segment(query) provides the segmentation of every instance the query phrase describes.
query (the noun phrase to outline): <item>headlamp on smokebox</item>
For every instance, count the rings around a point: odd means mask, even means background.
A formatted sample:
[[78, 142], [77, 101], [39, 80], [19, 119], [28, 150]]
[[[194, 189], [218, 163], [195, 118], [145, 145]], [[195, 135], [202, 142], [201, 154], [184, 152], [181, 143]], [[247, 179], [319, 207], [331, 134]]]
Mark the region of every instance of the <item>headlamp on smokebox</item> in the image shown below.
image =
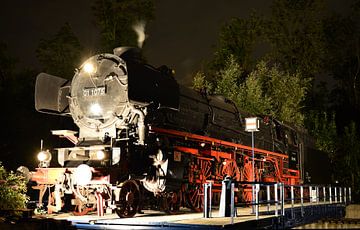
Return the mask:
[[37, 154], [37, 158], [39, 161], [39, 166], [40, 168], [49, 167], [51, 159], [52, 159], [52, 156], [50, 152], [48, 151], [50, 150], [45, 150], [47, 151], [41, 151]]

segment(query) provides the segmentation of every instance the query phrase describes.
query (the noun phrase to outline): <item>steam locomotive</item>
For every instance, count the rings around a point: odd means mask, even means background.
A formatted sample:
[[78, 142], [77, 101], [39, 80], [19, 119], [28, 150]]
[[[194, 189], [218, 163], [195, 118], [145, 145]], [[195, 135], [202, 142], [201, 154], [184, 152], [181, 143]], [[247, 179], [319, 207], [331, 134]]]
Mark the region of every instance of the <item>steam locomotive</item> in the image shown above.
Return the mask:
[[[73, 143], [73, 147], [57, 148], [57, 167], [50, 165], [53, 153], [43, 150], [38, 154], [39, 166], [32, 174], [31, 180], [36, 183], [35, 189], [39, 189], [39, 203], [43, 202], [44, 194], [48, 194], [47, 212], [58, 212], [70, 206], [76, 214], [81, 215], [93, 210], [101, 214], [106, 210], [113, 210], [121, 217], [133, 217], [148, 200], [154, 200], [167, 212], [177, 211], [180, 206], [187, 206], [195, 210], [201, 210], [203, 203], [203, 184], [210, 181], [213, 185], [214, 196], [220, 193], [222, 180], [227, 176], [236, 181], [255, 181], [282, 182], [289, 185], [295, 185], [303, 182], [302, 158], [304, 149], [304, 136], [302, 132], [269, 117], [259, 117], [254, 122], [261, 127], [259, 131], [254, 133], [256, 140], [252, 149], [252, 134], [245, 130], [245, 118], [253, 116], [236, 107], [233, 102], [221, 96], [207, 95], [179, 85], [175, 79], [173, 70], [165, 66], [157, 68], [149, 65], [142, 59], [140, 51], [136, 48], [121, 47], [114, 49], [114, 54], [106, 53], [92, 56], [79, 67], [71, 81], [44, 73], [38, 74], [35, 90], [35, 106], [37, 111], [57, 115], [71, 116], [79, 128], [79, 132], [67, 130], [53, 130], [53, 134], [66, 138]], [[251, 187], [243, 185], [239, 190], [238, 198], [247, 201], [251, 200]]]

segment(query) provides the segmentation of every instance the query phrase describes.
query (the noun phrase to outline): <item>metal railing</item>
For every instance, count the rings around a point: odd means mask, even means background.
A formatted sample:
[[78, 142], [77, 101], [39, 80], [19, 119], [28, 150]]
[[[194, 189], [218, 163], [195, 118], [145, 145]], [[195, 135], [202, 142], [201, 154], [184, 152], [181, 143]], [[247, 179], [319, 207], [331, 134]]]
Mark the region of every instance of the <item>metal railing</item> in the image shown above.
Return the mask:
[[[295, 218], [294, 208], [296, 204], [301, 207], [301, 216], [304, 217], [304, 206], [307, 205], [332, 204], [339, 203], [346, 204], [351, 202], [351, 188], [342, 187], [327, 185], [285, 185], [284, 183], [268, 182], [236, 182], [222, 181], [222, 188], [220, 206], [219, 213], [223, 216], [229, 216], [224, 214], [222, 208], [224, 208], [231, 217], [230, 223], [233, 224], [234, 220], [234, 217], [237, 217], [237, 208], [244, 206], [252, 206], [252, 211], [250, 214], [254, 215], [257, 220], [262, 213], [268, 214], [271, 213], [276, 216], [285, 216], [285, 205], [290, 204], [291, 217]], [[212, 184], [207, 182], [204, 186], [204, 207], [203, 218], [212, 218]], [[252, 201], [248, 202], [241, 202], [235, 203], [235, 186], [240, 189], [245, 186], [252, 188]], [[260, 212], [260, 206], [266, 207], [264, 212]]]

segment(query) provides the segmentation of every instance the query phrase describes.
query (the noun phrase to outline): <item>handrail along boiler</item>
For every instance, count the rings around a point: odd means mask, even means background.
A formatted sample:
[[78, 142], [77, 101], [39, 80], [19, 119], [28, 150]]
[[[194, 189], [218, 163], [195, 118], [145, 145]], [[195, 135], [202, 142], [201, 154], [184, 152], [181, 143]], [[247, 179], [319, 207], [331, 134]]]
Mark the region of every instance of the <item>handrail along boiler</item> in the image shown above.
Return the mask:
[[[79, 133], [67, 130], [56, 130], [53, 134], [68, 138], [75, 146], [57, 149], [58, 167], [49, 166], [42, 157], [42, 162], [31, 177], [40, 193], [40, 204], [46, 191], [50, 188], [48, 212], [63, 210], [67, 201], [77, 214], [85, 214], [90, 210], [111, 208], [121, 217], [132, 217], [146, 204], [155, 204], [150, 201], [156, 198], [162, 209], [169, 212], [176, 211], [182, 205], [199, 211], [202, 207], [203, 184], [210, 180], [213, 184], [213, 190], [215, 199], [221, 190], [221, 182], [227, 175], [238, 181], [277, 181], [291, 185], [301, 183], [299, 155], [302, 143], [295, 129], [267, 117], [261, 118], [261, 131], [256, 134], [255, 159], [255, 173], [252, 172], [251, 137], [244, 129], [244, 118], [251, 115], [238, 109], [231, 101], [219, 96], [210, 96], [179, 85], [173, 76], [173, 71], [165, 66], [154, 68], [143, 61], [139, 50], [134, 48], [121, 47], [115, 49], [113, 54], [108, 53], [95, 55], [84, 62], [76, 72], [71, 81], [44, 73], [38, 74], [35, 90], [35, 106], [38, 111], [52, 114], [72, 116], [75, 123], [79, 128]], [[243, 185], [239, 187], [237, 198], [246, 201], [251, 201], [251, 187]]]

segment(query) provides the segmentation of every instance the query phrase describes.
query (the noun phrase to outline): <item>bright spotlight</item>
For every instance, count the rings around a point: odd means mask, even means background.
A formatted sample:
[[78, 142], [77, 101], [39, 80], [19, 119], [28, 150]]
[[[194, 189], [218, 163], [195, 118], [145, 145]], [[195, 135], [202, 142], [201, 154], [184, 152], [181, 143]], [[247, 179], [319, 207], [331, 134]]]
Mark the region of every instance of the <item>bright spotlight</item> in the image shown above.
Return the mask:
[[85, 72], [91, 74], [95, 72], [95, 68], [94, 68], [93, 64], [89, 63], [86, 63], [83, 68]]

